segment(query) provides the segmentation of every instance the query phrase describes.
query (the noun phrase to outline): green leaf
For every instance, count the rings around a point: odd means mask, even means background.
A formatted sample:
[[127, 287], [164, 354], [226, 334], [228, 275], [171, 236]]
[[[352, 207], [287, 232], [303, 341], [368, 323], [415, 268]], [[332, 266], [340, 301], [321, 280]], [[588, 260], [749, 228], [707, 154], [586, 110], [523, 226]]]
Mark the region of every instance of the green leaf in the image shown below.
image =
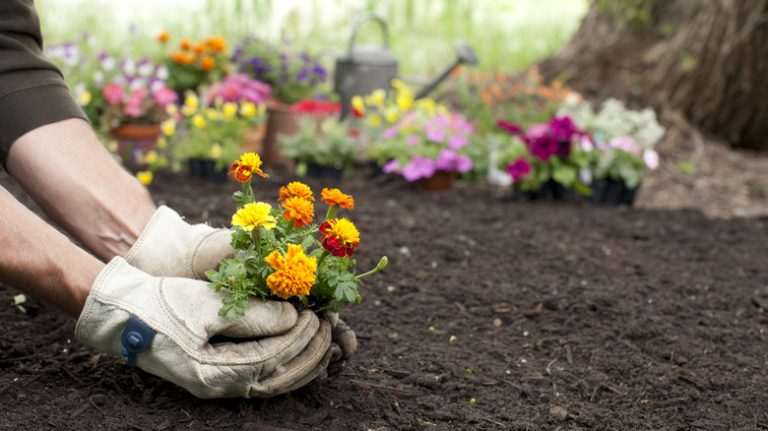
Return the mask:
[[311, 236], [307, 236], [301, 244], [304, 251], [306, 252], [314, 243], [314, 238], [310, 235]]
[[578, 173], [576, 168], [572, 166], [566, 165], [560, 165], [555, 167], [552, 175], [553, 179], [562, 185], [566, 187], [572, 187], [575, 182], [577, 178]]

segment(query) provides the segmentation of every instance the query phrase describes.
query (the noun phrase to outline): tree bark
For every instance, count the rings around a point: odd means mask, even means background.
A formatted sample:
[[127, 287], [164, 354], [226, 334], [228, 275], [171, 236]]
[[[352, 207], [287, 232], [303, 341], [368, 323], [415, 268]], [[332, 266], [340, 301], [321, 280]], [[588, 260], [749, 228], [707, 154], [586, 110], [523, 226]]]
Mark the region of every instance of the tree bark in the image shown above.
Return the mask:
[[610, 13], [601, 11], [593, 4], [576, 34], [560, 53], [541, 64], [541, 70], [547, 78], [559, 77], [566, 79], [571, 86], [591, 97], [601, 98], [612, 96], [623, 98], [633, 105], [649, 105], [659, 109], [671, 108], [683, 113], [689, 122], [737, 147], [768, 151], [768, 0], [665, 0], [658, 3], [648, 24], [628, 23]]

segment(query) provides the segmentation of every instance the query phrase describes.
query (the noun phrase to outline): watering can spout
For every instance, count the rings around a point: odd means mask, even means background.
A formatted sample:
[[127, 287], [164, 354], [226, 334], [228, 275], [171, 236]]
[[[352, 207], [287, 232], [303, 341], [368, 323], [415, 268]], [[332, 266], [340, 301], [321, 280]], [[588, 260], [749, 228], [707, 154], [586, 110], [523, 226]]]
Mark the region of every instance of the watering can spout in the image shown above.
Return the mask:
[[450, 76], [452, 72], [462, 64], [473, 65], [477, 65], [479, 62], [474, 49], [468, 44], [462, 40], [458, 40], [455, 45], [455, 49], [457, 54], [457, 59], [432, 81], [421, 89], [416, 95], [416, 99], [424, 98], [430, 93], [443, 81]]

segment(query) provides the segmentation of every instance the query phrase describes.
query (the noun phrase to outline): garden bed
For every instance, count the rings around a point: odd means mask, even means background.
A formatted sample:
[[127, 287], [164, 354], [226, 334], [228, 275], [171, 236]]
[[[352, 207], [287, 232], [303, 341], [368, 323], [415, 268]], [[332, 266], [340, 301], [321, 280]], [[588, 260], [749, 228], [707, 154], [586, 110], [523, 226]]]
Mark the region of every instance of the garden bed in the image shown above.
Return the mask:
[[[126, 371], [121, 360], [97, 354], [73, 341], [74, 321], [35, 301], [29, 301], [26, 316], [9, 305], [16, 291], [0, 286], [0, 428], [5, 429], [372, 429], [703, 429], [768, 428], [768, 325], [767, 220], [712, 221], [694, 212], [672, 212], [533, 203], [498, 203], [485, 189], [461, 184], [448, 192], [422, 193], [398, 182], [376, 184], [352, 178], [341, 185], [358, 200], [352, 217], [361, 223], [360, 267], [371, 267], [380, 255], [388, 254], [392, 265], [363, 288], [364, 302], [342, 313], [360, 337], [360, 350], [341, 374], [292, 394], [268, 400], [198, 400], [179, 388], [145, 373]], [[154, 197], [195, 221], [207, 220], [216, 225], [226, 224], [234, 206], [229, 197], [236, 186], [161, 175], [152, 186]], [[257, 197], [274, 201], [281, 178], [258, 187]], [[17, 190], [6, 177], [0, 183]]]

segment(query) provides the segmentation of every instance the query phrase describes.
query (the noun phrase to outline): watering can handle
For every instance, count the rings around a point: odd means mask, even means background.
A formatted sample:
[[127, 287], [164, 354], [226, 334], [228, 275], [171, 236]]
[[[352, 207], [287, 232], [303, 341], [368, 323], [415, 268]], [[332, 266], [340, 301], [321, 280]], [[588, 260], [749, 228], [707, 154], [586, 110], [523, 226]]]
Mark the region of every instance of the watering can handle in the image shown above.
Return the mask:
[[378, 22], [381, 28], [383, 36], [383, 44], [385, 48], [389, 48], [389, 36], [388, 27], [386, 21], [381, 17], [377, 15], [373, 14], [369, 14], [362, 17], [358, 19], [354, 25], [351, 37], [349, 42], [348, 49], [348, 57], [352, 59], [352, 49], [354, 45], [358, 35], [360, 27], [365, 23], [369, 21], [374, 21]]

